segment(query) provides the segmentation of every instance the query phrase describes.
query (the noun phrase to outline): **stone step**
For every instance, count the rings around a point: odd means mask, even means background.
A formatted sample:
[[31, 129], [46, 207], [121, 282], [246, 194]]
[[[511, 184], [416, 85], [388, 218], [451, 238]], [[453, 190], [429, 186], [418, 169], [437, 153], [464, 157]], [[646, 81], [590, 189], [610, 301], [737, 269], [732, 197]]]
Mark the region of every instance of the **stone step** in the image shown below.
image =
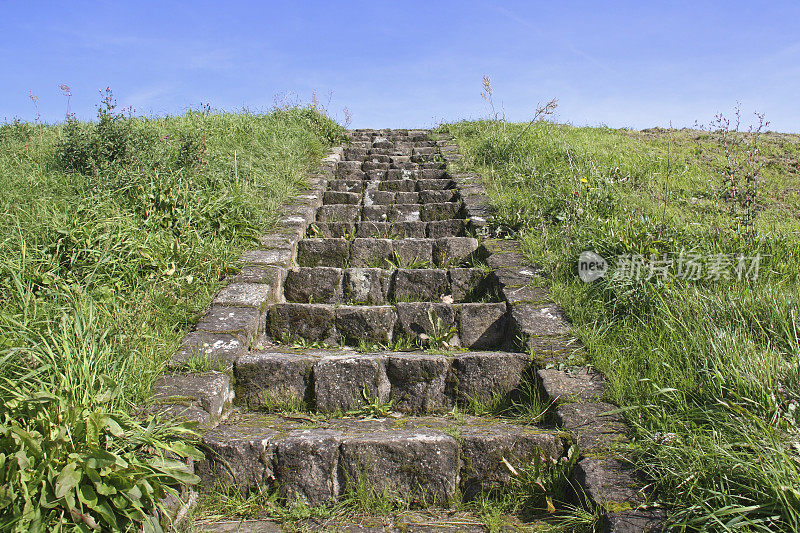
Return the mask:
[[509, 466], [522, 471], [535, 461], [563, 462], [565, 455], [565, 442], [559, 432], [502, 420], [466, 416], [455, 419], [443, 417], [405, 417], [378, 419], [292, 417], [253, 413], [233, 415], [228, 421], [202, 436], [207, 458], [196, 465], [196, 471], [207, 486], [219, 483], [237, 487], [244, 492], [276, 490], [290, 502], [300, 500], [315, 505], [336, 501], [349, 491], [365, 486], [406, 499], [412, 499], [444, 507], [462, 498], [468, 500], [507, 483], [511, 476]]
[[435, 239], [447, 237], [461, 237], [466, 235], [467, 221], [463, 219], [447, 219], [447, 220], [424, 222], [420, 221], [404, 222], [380, 222], [376, 221], [350, 222], [316, 222], [310, 225], [306, 236], [313, 237], [339, 238], [341, 237], [350, 238], [354, 237], [363, 238], [430, 238]]
[[498, 287], [492, 284], [494, 277], [486, 270], [477, 268], [423, 269], [340, 268], [330, 267], [302, 267], [295, 270], [289, 270], [284, 284], [285, 301], [303, 303], [339, 303], [381, 305], [394, 302], [427, 301], [439, 302], [448, 297], [454, 302], [477, 302], [498, 301]]
[[377, 400], [385, 404], [391, 402], [392, 408], [400, 412], [420, 414], [450, 411], [455, 406], [464, 406], [476, 401], [488, 403], [497, 398], [512, 398], [519, 394], [519, 387], [536, 381], [529, 357], [525, 354], [510, 352], [456, 352], [452, 353], [402, 352], [359, 353], [352, 350], [307, 350], [301, 352], [288, 348], [241, 353], [235, 361], [233, 369], [236, 385], [236, 402], [256, 411], [284, 406], [303, 406], [308, 410], [322, 412], [348, 411]]
[[[426, 222], [460, 218], [464, 218], [461, 201], [452, 202], [396, 204], [390, 205], [363, 205], [348, 203], [340, 203], [324, 205], [317, 210], [316, 217], [316, 222], [356, 222], [360, 220], [384, 222], [402, 222], [421, 221]], [[337, 193], [351, 195], [356, 193]]]
[[426, 344], [477, 349], [502, 349], [508, 342], [508, 329], [509, 319], [506, 303], [463, 303], [457, 304], [426, 302], [399, 302], [392, 305], [346, 305], [291, 303], [274, 304], [268, 309], [266, 322], [267, 332], [274, 340], [281, 342], [293, 342], [299, 339], [331, 345], [357, 345], [365, 343], [374, 343], [385, 345], [401, 341], [413, 343], [419, 341]]
[[478, 240], [468, 237], [443, 237], [438, 239], [422, 238], [389, 239], [385, 238], [356, 238], [352, 240], [341, 238], [317, 238], [303, 239], [298, 242], [297, 259], [298, 266], [305, 267], [327, 266], [340, 268], [353, 267], [393, 268], [425, 265], [441, 267], [461, 266], [480, 255]]
[[361, 192], [341, 191], [326, 191], [323, 196], [323, 205], [337, 205], [341, 204], [352, 205], [362, 204], [366, 206], [377, 205], [410, 204], [449, 203], [459, 201], [459, 195], [455, 189], [431, 190], [424, 190], [420, 192], [390, 191], [373, 189], [364, 191], [362, 196]]

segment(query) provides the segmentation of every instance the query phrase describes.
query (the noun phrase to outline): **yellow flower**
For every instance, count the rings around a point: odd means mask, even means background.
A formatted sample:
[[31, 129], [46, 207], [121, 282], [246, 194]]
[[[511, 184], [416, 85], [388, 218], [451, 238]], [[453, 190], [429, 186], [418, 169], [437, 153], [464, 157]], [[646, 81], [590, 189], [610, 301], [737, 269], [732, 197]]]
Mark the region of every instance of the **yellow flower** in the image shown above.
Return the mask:
[[588, 183], [588, 180], [585, 178], [581, 178], [580, 182], [581, 181], [583, 183]]

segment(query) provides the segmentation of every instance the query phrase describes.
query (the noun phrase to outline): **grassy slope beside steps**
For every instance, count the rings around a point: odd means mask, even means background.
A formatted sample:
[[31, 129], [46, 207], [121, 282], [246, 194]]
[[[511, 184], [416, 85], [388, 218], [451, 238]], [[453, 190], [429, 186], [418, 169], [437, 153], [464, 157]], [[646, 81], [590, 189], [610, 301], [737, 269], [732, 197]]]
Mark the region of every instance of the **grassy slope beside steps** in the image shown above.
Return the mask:
[[[545, 266], [554, 297], [572, 317], [575, 335], [584, 342], [590, 362], [605, 373], [610, 383], [609, 399], [623, 408], [635, 434], [635, 446], [642, 468], [656, 483], [663, 501], [671, 507], [675, 524], [715, 530], [792, 531], [800, 530], [800, 335], [800, 207], [799, 136], [770, 134], [760, 137], [760, 178], [752, 195], [741, 194], [746, 184], [740, 183], [738, 201], [734, 201], [720, 135], [690, 130], [639, 132], [538, 123], [526, 130], [525, 126], [486, 121], [458, 123], [442, 127], [454, 135], [466, 156], [465, 165], [484, 176], [503, 223], [522, 240], [529, 259]], [[680, 254], [681, 250], [709, 257], [722, 254], [762, 256], [756, 281], [655, 279], [633, 282], [608, 278], [586, 285], [577, 278], [577, 257], [583, 250], [595, 250], [608, 259], [621, 254]], [[746, 153], [735, 149], [734, 159], [743, 162]]]
[[[190, 479], [170, 466], [166, 477], [153, 474], [148, 456], [159, 451], [194, 453], [180, 443], [185, 434], [170, 428], [147, 430], [128, 418], [129, 406], [146, 400], [152, 383], [197, 315], [205, 309], [243, 249], [271, 227], [283, 202], [303, 184], [303, 175], [342, 134], [341, 128], [312, 108], [279, 109], [266, 115], [194, 112], [181, 116], [152, 119], [127, 117], [116, 112], [109, 92], [94, 123], [34, 124], [17, 122], [0, 125], [0, 530], [25, 531], [51, 530], [56, 523], [106, 526], [118, 531], [131, 521], [142, 527], [161, 493], [158, 482]], [[101, 471], [113, 478], [98, 479], [93, 472], [92, 453], [128, 458], [129, 467]], [[112, 483], [131, 491], [122, 499], [100, 493]]]

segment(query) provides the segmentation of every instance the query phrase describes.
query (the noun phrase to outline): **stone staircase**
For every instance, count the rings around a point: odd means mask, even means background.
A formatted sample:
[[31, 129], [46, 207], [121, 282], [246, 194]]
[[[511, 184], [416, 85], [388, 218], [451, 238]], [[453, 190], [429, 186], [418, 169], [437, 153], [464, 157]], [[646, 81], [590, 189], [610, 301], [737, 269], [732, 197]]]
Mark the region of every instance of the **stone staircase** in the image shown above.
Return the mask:
[[[309, 186], [286, 210], [276, 233], [261, 238], [261, 247], [242, 256], [243, 268], [221, 292], [174, 358], [173, 369], [154, 386], [157, 411], [201, 422], [206, 459], [195, 466], [208, 491], [221, 484], [247, 491], [278, 491], [283, 498], [319, 505], [334, 502], [361, 486], [393, 493], [411, 502], [443, 508], [505, 486], [514, 474], [536, 463], [565, 464], [571, 447], [578, 446], [584, 457], [574, 467], [572, 480], [584, 504], [606, 506], [606, 526], [614, 531], [648, 531], [658, 526], [660, 512], [645, 506], [640, 481], [613, 448], [625, 438], [625, 427], [613, 406], [602, 402], [604, 378], [587, 367], [556, 370], [546, 363], [565, 362], [576, 349], [561, 311], [547, 299], [547, 291], [534, 283], [539, 271], [526, 263], [516, 241], [486, 238], [491, 212], [479, 177], [451, 171], [460, 156], [450, 139], [435, 140], [424, 130], [357, 130], [350, 133], [350, 142], [327, 158]], [[534, 397], [553, 407], [535, 420], [470, 414]]]

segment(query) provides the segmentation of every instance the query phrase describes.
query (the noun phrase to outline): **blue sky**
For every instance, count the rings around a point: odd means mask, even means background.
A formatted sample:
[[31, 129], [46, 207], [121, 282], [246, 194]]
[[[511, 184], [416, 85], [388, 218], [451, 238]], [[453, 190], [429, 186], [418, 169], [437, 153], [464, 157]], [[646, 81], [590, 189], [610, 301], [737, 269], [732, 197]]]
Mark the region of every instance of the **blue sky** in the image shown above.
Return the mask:
[[72, 89], [71, 109], [81, 118], [93, 118], [100, 88], [111, 86], [122, 106], [133, 106], [138, 114], [176, 114], [206, 102], [218, 109], [269, 110], [278, 94], [309, 101], [314, 90], [340, 121], [345, 106], [351, 111], [353, 127], [423, 127], [457, 119], [485, 117], [488, 112], [480, 94], [483, 74], [492, 78], [495, 102], [511, 121], [525, 121], [538, 101], [559, 98], [557, 120], [578, 125], [606, 125], [614, 127], [691, 126], [697, 120], [707, 124], [716, 112], [729, 112], [739, 100], [745, 112], [763, 111], [774, 130], [800, 132], [800, 1], [583, 2], [385, 1], [345, 2], [169, 2], [21, 2], [0, 0], [0, 121], [18, 116], [31, 121], [36, 116], [29, 92], [37, 96], [42, 121], [62, 121], [67, 103], [57, 86], [67, 83]]

